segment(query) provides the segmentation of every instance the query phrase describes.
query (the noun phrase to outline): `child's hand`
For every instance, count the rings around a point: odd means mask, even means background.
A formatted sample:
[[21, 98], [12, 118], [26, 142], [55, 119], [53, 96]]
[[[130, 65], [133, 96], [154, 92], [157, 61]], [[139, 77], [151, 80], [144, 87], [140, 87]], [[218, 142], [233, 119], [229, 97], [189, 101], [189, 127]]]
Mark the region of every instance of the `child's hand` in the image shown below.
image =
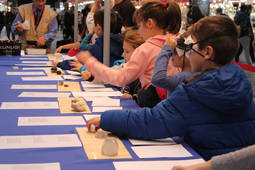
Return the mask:
[[57, 61], [53, 61], [52, 63], [52, 67], [57, 67], [58, 62]]
[[169, 46], [173, 48], [175, 48], [177, 45], [177, 41], [172, 37], [174, 36], [168, 36], [165, 42], [165, 45]]
[[129, 93], [125, 93], [120, 97], [123, 98], [131, 98], [132, 100], [132, 95], [128, 94]]
[[75, 60], [76, 61], [72, 61], [70, 62], [70, 66], [75, 67], [70, 69], [72, 70], [77, 71], [80, 71], [80, 69], [82, 65], [79, 61]]
[[101, 127], [100, 126], [101, 117], [95, 117], [97, 118], [93, 118], [87, 121], [87, 127], [90, 132], [90, 129], [91, 125], [95, 125], [96, 126], [96, 130], [97, 130]]
[[81, 74], [83, 80], [88, 80], [91, 76], [92, 75], [91, 72], [87, 71], [82, 71]]
[[62, 46], [58, 47], [54, 53], [60, 53], [62, 49]]
[[95, 31], [95, 27], [93, 27], [89, 33], [90, 34], [92, 34], [93, 35]]
[[74, 47], [74, 51], [75, 50], [79, 49], [80, 43], [81, 42], [75, 42], [74, 45], [73, 49]]
[[80, 63], [81, 62], [83, 64], [85, 64], [90, 57], [92, 57], [91, 53], [88, 51], [82, 51], [80, 52], [76, 55], [76, 56]]

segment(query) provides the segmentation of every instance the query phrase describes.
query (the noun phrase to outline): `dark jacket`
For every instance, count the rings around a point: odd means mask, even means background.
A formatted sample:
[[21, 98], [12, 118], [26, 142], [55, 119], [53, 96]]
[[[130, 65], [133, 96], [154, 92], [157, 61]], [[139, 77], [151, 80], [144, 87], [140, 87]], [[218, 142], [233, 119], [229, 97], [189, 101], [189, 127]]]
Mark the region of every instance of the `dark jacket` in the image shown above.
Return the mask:
[[[110, 66], [113, 66], [114, 61], [121, 59], [122, 59], [122, 55], [123, 51], [122, 47], [122, 43], [120, 39], [120, 34], [110, 34]], [[89, 50], [91, 54], [101, 62], [103, 62], [103, 44], [104, 39], [103, 36], [99, 36], [101, 37], [96, 38], [96, 42], [89, 47], [88, 52]], [[80, 51], [81, 50], [83, 49], [79, 47]]]
[[151, 109], [146, 108], [138, 111], [133, 110], [109, 111], [104, 112], [101, 116], [101, 120], [100, 125], [102, 129], [113, 132], [117, 134], [136, 138], [147, 139], [152, 139], [179, 136], [184, 136], [184, 140], [193, 148], [207, 160], [213, 156], [222, 154], [237, 150], [255, 143], [255, 105], [252, 99], [253, 95], [251, 85], [242, 69], [234, 64], [228, 64], [215, 70], [213, 70], [205, 74], [192, 84], [182, 84], [178, 86], [171, 96]]

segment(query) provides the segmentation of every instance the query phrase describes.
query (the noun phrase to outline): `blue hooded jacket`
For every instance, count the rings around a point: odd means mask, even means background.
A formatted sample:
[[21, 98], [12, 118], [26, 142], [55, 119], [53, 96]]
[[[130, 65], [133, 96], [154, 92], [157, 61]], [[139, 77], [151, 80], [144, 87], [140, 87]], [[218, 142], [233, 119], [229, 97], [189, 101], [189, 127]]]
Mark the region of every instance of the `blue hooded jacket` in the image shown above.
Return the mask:
[[100, 125], [102, 129], [116, 133], [118, 135], [144, 139], [152, 139], [177, 136], [184, 136], [185, 141], [207, 160], [213, 156], [230, 152], [251, 145], [255, 143], [255, 105], [252, 98], [253, 94], [251, 85], [242, 69], [238, 66], [234, 64], [228, 64], [215, 70], [210, 71], [191, 84], [181, 84], [176, 89], [168, 98], [151, 109], [147, 108], [136, 111], [127, 110], [119, 111], [107, 111], [102, 114]]
[[[120, 38], [120, 34], [112, 34], [111, 32], [110, 37], [110, 66], [113, 66], [114, 61], [121, 59], [122, 59], [122, 55], [123, 51], [122, 47], [122, 43]], [[81, 51], [85, 51], [87, 50], [96, 58], [101, 62], [103, 62], [103, 54], [104, 40], [103, 36], [97, 37], [95, 43], [89, 46], [87, 46], [85, 47], [82, 43], [79, 48]]]

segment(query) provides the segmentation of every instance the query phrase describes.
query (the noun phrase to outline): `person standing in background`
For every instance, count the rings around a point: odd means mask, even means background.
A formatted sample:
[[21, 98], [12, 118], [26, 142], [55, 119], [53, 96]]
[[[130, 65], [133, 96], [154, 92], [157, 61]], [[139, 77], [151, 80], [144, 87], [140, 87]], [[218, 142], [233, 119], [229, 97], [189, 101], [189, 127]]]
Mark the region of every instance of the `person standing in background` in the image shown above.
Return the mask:
[[249, 27], [248, 25], [249, 30], [250, 42], [250, 47], [249, 49], [250, 53], [250, 57], [253, 63], [255, 63], [254, 51], [253, 46], [254, 37], [252, 24], [251, 23], [250, 15], [252, 10], [252, 5], [247, 5], [246, 10], [247, 17], [248, 23]]
[[64, 35], [64, 39], [68, 39], [70, 36], [73, 40], [74, 38], [74, 28], [73, 30], [74, 24], [74, 8], [73, 5], [70, 9], [70, 11], [66, 11], [65, 13], [64, 20], [64, 27], [65, 31], [63, 37]]
[[1, 33], [3, 28], [5, 24], [4, 19], [5, 21], [5, 17], [3, 12], [1, 10], [0, 15], [0, 36], [1, 38]]
[[11, 32], [11, 26], [16, 16], [16, 10], [13, 8], [12, 7], [10, 12], [7, 12], [6, 17], [6, 26], [7, 36], [10, 41], [11, 39], [10, 34], [12, 34], [12, 40], [15, 40], [15, 34]]
[[51, 42], [55, 39], [57, 32], [58, 27], [57, 22], [56, 16], [57, 16], [56, 12], [46, 6], [46, 0], [33, 0], [33, 3], [22, 5], [18, 7], [18, 11], [15, 19], [12, 24], [12, 32], [19, 35], [19, 40], [23, 41], [22, 42], [22, 49], [31, 48], [47, 48], [47, 52], [51, 52], [50, 51]]
[[130, 1], [131, 0], [115, 0], [115, 5], [113, 6], [113, 10], [118, 12], [122, 18], [123, 20], [123, 26], [125, 27], [129, 27], [134, 26], [133, 19], [133, 15], [135, 11], [135, 7], [134, 6]]

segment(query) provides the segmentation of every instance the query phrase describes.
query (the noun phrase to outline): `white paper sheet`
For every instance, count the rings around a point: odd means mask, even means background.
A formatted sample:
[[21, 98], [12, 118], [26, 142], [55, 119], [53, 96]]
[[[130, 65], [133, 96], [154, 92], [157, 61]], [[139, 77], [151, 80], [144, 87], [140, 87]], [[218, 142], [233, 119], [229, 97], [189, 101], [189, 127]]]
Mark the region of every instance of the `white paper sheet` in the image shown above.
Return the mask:
[[13, 84], [11, 87], [11, 89], [57, 89], [57, 85], [48, 85], [50, 84], [46, 85], [31, 85], [33, 84], [29, 85], [25, 85]]
[[25, 70], [40, 70], [51, 69], [51, 67], [25, 67], [21, 69]]
[[115, 91], [111, 88], [85, 88], [85, 91], [88, 92], [113, 92]]
[[93, 107], [93, 111], [91, 112], [103, 112], [109, 110], [122, 110], [122, 107]]
[[102, 84], [96, 84], [86, 81], [82, 81], [81, 83], [84, 89], [89, 88], [87, 87], [94, 88], [101, 88], [106, 87]]
[[63, 80], [61, 76], [49, 76], [51, 77], [46, 76], [42, 76], [40, 77], [21, 77], [23, 81], [52, 81]]
[[37, 101], [35, 102], [2, 102], [0, 109], [59, 109], [58, 102], [49, 102], [41, 101]]
[[113, 91], [115, 92], [72, 92], [75, 97], [81, 97], [92, 96], [96, 97], [103, 96], [101, 97], [107, 96], [105, 97], [110, 96], [121, 96], [122, 94], [122, 93], [118, 91]]
[[178, 165], [183, 166], [187, 166], [195, 164], [204, 162], [204, 160], [202, 159], [191, 159], [189, 160], [183, 160], [165, 161], [129, 161], [113, 162], [114, 165], [116, 170], [171, 170], [173, 167], [174, 166]]
[[61, 170], [60, 165], [61, 164], [57, 162], [55, 163], [49, 163], [27, 164], [0, 164], [0, 170]]
[[64, 61], [65, 60], [73, 60], [77, 59], [76, 56], [71, 57], [71, 56], [66, 55], [62, 55]]
[[69, 97], [71, 93], [65, 92], [66, 93], [51, 92], [23, 92], [17, 97], [36, 97], [34, 98], [39, 97], [44, 97], [48, 98], [53, 97], [53, 98], [56, 97]]
[[176, 144], [172, 138], [161, 138], [163, 139], [149, 140], [145, 140], [129, 139], [129, 141], [130, 141], [132, 145], [163, 145]]
[[43, 72], [6, 72], [7, 75], [45, 75], [45, 73]]
[[139, 158], [155, 158], [172, 157], [188, 157], [193, 156], [180, 144], [176, 144], [178, 145], [171, 145], [153, 146], [135, 146], [131, 147], [132, 149], [136, 154]]
[[84, 125], [86, 124], [82, 116], [52, 116], [44, 117], [40, 116], [42, 117], [19, 117], [18, 120], [18, 126], [41, 126], [58, 125]]
[[104, 98], [104, 100], [100, 99], [102, 100], [98, 99], [100, 100], [93, 100], [92, 104], [93, 108], [95, 106], [120, 106], [120, 99], [109, 99], [105, 100]]
[[63, 75], [63, 78], [66, 80], [73, 80], [82, 79], [82, 77], [81, 76], [71, 75]]
[[20, 60], [48, 60], [48, 58], [37, 58], [39, 57], [35, 58], [30, 57], [26, 58], [20, 58]]
[[36, 67], [45, 66], [49, 66], [45, 63], [43, 64], [14, 64], [17, 66], [31, 66]]
[[63, 134], [59, 135], [34, 135], [14, 136], [0, 136], [0, 149], [9, 149], [28, 148], [49, 148], [68, 147], [81, 147], [82, 145], [78, 138], [77, 134], [67, 134], [61, 135]]
[[87, 121], [93, 118], [100, 117], [102, 115], [98, 114], [95, 114], [91, 115], [93, 114], [87, 115], [83, 114], [85, 115], [83, 115], [86, 120]]
[[101, 100], [105, 100], [112, 99], [109, 97], [104, 97], [100, 96], [96, 97], [92, 96], [86, 96], [84, 97], [83, 95], [83, 98], [87, 101], [92, 101]]
[[21, 63], [27, 64], [36, 63], [40, 64], [43, 63], [52, 63], [49, 61], [22, 61]]
[[67, 73], [71, 75], [74, 75], [81, 76], [81, 73], [79, 72], [74, 71], [66, 70]]

